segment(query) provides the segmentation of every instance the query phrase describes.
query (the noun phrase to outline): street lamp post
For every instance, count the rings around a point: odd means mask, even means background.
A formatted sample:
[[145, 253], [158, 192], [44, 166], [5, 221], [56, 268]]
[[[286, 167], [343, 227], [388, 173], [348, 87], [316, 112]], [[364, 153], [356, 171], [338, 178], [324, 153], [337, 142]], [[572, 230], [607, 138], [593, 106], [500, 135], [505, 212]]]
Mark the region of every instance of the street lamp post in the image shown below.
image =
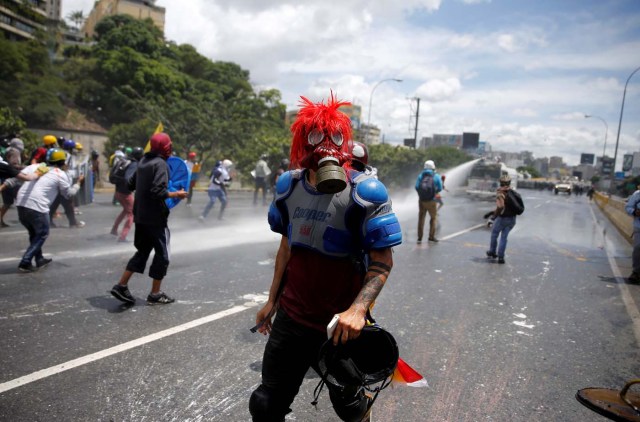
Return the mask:
[[[615, 149], [613, 163], [613, 176], [612, 180], [615, 180], [615, 168], [618, 150], [620, 133], [625, 101], [627, 87], [630, 80], [633, 75], [640, 70], [640, 67], [638, 67], [630, 74], [625, 84], [623, 95], [621, 108], [619, 120], [619, 124], [617, 134]], [[610, 190], [613, 191], [614, 184], [612, 183]]]
[[585, 114], [584, 118], [595, 118], [599, 119], [604, 123], [605, 127], [605, 137], [603, 151], [603, 160], [605, 156], [605, 154], [607, 141], [608, 129], [608, 125], [606, 121], [602, 118], [598, 116]]
[[368, 143], [368, 138], [371, 126], [370, 124], [371, 120], [372, 101], [374, 92], [378, 86], [384, 82], [390, 81], [401, 82], [403, 81], [401, 79], [391, 78], [387, 78], [389, 79], [385, 79], [381, 80], [375, 84], [371, 91], [370, 96], [368, 113], [367, 126], [367, 130], [365, 138], [365, 143]]

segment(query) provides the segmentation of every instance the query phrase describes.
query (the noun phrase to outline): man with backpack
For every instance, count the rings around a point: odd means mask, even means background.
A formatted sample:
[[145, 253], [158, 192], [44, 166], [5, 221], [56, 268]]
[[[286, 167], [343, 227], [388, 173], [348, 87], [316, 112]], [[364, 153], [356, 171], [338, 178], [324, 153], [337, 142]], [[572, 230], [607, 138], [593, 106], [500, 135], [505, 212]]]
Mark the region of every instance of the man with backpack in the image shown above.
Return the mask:
[[435, 236], [437, 216], [437, 207], [438, 203], [436, 199], [436, 195], [443, 190], [443, 185], [440, 175], [436, 173], [434, 160], [427, 160], [424, 164], [424, 168], [416, 180], [415, 188], [419, 196], [418, 236], [417, 241], [418, 244], [422, 243], [426, 213], [429, 212], [430, 220], [429, 235], [428, 240], [431, 242], [438, 242]]
[[115, 185], [115, 197], [122, 207], [122, 211], [115, 220], [111, 230], [111, 235], [118, 236], [118, 229], [121, 222], [125, 221], [122, 231], [118, 238], [118, 242], [127, 242], [127, 236], [133, 224], [134, 217], [133, 213], [134, 197], [128, 185], [128, 181], [136, 171], [138, 163], [145, 153], [141, 147], [133, 148], [130, 156], [119, 160], [112, 169], [109, 175], [109, 182]]
[[[497, 190], [496, 201], [496, 208], [494, 212], [494, 222], [492, 227], [490, 247], [486, 254], [489, 259], [493, 259], [497, 258], [500, 265], [505, 263], [504, 257], [509, 233], [516, 224], [516, 216], [524, 213], [524, 205], [521, 196], [514, 190], [510, 188], [511, 179], [509, 175], [505, 173], [499, 178], [500, 186]], [[501, 238], [498, 245], [498, 237]]]

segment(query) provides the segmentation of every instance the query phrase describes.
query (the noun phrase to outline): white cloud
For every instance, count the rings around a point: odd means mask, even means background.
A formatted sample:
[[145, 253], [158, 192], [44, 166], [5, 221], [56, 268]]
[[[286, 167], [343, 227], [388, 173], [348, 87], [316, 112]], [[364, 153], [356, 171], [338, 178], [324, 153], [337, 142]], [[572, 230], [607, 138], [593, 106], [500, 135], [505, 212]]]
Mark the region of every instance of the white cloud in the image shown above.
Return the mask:
[[423, 84], [417, 88], [416, 93], [417, 96], [422, 97], [431, 102], [440, 102], [451, 98], [457, 94], [462, 89], [460, 82], [457, 78], [449, 78], [445, 80], [431, 80]]

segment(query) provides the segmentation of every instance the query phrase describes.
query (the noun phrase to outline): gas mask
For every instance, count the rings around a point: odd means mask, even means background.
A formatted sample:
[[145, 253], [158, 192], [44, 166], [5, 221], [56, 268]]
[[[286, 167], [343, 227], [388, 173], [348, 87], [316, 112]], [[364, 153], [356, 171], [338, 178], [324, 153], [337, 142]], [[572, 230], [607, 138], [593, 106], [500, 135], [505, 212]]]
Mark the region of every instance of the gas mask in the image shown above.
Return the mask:
[[348, 143], [351, 138], [351, 122], [348, 116], [338, 109], [342, 106], [347, 106], [351, 104], [338, 100], [332, 92], [326, 103], [321, 101], [314, 103], [305, 97], [301, 97], [301, 106], [296, 119], [291, 128], [293, 136], [290, 159], [292, 168], [307, 168], [316, 172], [316, 188], [320, 193], [333, 194], [341, 191], [347, 187], [347, 176], [345, 169], [350, 167], [351, 156]]
[[332, 131], [317, 129], [312, 129], [307, 136], [307, 145], [305, 149], [309, 152], [303, 162], [304, 167], [312, 169], [316, 171], [316, 187], [319, 192], [329, 194], [333, 194], [341, 191], [345, 189], [347, 182], [347, 175], [342, 167], [348, 160], [348, 156], [341, 151], [344, 140], [342, 133], [338, 130]]

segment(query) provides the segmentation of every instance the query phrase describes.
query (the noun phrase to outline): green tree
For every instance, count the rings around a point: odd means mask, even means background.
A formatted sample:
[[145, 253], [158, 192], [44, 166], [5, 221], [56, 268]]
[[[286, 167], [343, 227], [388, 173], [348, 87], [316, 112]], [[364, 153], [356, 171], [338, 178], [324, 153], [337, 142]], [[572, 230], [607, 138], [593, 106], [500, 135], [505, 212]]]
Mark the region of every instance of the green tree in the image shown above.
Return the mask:
[[73, 11], [67, 15], [67, 19], [74, 23], [76, 30], [80, 31], [80, 26], [84, 23], [85, 19], [82, 9], [77, 11]]

